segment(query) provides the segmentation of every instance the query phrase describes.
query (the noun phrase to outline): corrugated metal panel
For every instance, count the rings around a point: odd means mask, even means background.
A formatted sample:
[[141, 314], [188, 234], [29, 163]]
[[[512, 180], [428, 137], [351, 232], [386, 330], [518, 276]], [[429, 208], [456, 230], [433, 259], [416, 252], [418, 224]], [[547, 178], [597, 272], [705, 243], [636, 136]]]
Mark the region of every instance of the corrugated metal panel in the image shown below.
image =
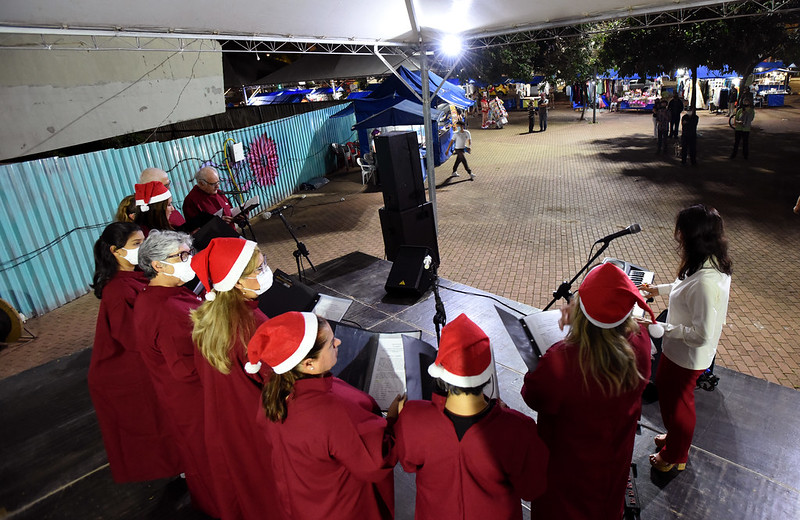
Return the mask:
[[[193, 186], [193, 175], [204, 162], [218, 165], [223, 189], [248, 189], [247, 197], [259, 194], [263, 208], [276, 204], [293, 193], [300, 184], [324, 175], [334, 167], [329, 143], [342, 143], [357, 139], [349, 127], [355, 122], [353, 118], [328, 118], [343, 107], [334, 106], [230, 132], [222, 132], [164, 142], [157, 142], [121, 149], [113, 149], [65, 158], [51, 158], [0, 166], [0, 217], [5, 224], [0, 230], [3, 246], [0, 250], [0, 295], [21, 312], [30, 316], [47, 312], [87, 292], [94, 270], [93, 245], [105, 225], [111, 221], [120, 200], [133, 192], [133, 186], [143, 168], [155, 166], [168, 171], [172, 182], [171, 191], [178, 207]], [[224, 161], [224, 142], [229, 138], [244, 144], [247, 159], [231, 166], [232, 182]]]

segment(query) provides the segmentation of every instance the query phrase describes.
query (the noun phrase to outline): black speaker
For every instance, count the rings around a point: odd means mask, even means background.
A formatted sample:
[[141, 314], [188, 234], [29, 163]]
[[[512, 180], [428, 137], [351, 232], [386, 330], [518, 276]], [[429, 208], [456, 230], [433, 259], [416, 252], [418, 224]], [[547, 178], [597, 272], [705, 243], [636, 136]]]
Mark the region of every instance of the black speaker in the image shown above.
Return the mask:
[[395, 261], [397, 253], [400, 247], [405, 245], [422, 246], [429, 248], [432, 256], [438, 265], [439, 261], [438, 243], [434, 217], [433, 204], [429, 202], [404, 211], [392, 211], [382, 207], [378, 210], [384, 242], [386, 258], [391, 261]]
[[431, 254], [430, 250], [426, 247], [414, 246], [400, 246], [385, 285], [386, 293], [401, 295], [411, 295], [420, 296], [430, 287], [432, 280], [432, 274], [430, 270], [425, 268], [425, 257]]
[[273, 274], [273, 285], [263, 294], [259, 297], [258, 306], [262, 312], [271, 318], [290, 311], [298, 311], [305, 312], [313, 309], [319, 298], [319, 294], [315, 291], [295, 278], [277, 269]]
[[400, 211], [416, 207], [426, 202], [419, 149], [416, 132], [390, 132], [376, 137], [375, 141], [377, 165], [380, 171], [380, 179], [384, 200], [385, 207], [390, 210]]

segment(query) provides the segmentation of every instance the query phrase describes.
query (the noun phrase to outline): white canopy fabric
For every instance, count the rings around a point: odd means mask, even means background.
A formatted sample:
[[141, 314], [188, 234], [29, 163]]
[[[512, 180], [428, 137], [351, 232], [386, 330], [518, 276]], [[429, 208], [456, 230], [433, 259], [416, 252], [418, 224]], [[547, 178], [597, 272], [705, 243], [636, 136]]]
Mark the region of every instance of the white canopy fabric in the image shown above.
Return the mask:
[[501, 3], [491, 0], [300, 0], [293, 2], [254, 2], [250, 0], [138, 0], [134, 2], [115, 0], [3, 0], [0, 4], [0, 32], [13, 33], [21, 32], [95, 34], [131, 34], [222, 39], [240, 39], [394, 45], [414, 44], [418, 42], [409, 12], [413, 11], [416, 23], [427, 42], [436, 42], [443, 34], [456, 33], [468, 39], [555, 26], [559, 26], [723, 3], [718, 0], [543, 0], [506, 0]]

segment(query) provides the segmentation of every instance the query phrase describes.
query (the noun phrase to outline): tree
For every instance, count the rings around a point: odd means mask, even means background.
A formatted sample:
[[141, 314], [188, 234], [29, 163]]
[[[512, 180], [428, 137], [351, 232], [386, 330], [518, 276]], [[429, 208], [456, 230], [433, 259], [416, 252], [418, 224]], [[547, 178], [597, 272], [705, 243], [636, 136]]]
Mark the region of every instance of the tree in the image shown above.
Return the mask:
[[509, 78], [527, 81], [532, 77], [534, 70], [533, 65], [537, 50], [536, 46], [532, 44], [518, 44], [505, 46], [482, 48], [470, 50], [462, 57], [457, 76], [463, 81], [471, 79], [476, 79], [492, 84], [498, 84]]

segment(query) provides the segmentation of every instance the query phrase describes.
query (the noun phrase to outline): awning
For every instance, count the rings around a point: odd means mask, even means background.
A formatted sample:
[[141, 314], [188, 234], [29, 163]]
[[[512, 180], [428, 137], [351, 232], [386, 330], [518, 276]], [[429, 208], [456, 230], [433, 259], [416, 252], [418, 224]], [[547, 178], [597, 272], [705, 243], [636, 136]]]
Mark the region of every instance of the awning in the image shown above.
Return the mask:
[[[436, 98], [432, 100], [433, 104], [443, 103], [452, 104], [463, 109], [470, 107], [475, 102], [465, 97], [464, 91], [459, 87], [445, 81]], [[379, 98], [395, 95], [414, 101], [418, 101], [414, 95], [400, 79], [393, 75], [386, 78], [370, 97]], [[402, 77], [405, 82], [413, 88], [419, 96], [422, 92], [422, 81], [419, 73], [411, 71], [402, 66], [397, 69], [397, 73]], [[429, 72], [429, 81], [430, 93], [432, 96], [444, 79], [432, 72]]]
[[[422, 125], [424, 124], [422, 105], [408, 100], [403, 100], [398, 103], [372, 115], [352, 126], [353, 130], [363, 130], [389, 126]], [[441, 114], [439, 110], [431, 109], [431, 117], [433, 121], [437, 121]]]

